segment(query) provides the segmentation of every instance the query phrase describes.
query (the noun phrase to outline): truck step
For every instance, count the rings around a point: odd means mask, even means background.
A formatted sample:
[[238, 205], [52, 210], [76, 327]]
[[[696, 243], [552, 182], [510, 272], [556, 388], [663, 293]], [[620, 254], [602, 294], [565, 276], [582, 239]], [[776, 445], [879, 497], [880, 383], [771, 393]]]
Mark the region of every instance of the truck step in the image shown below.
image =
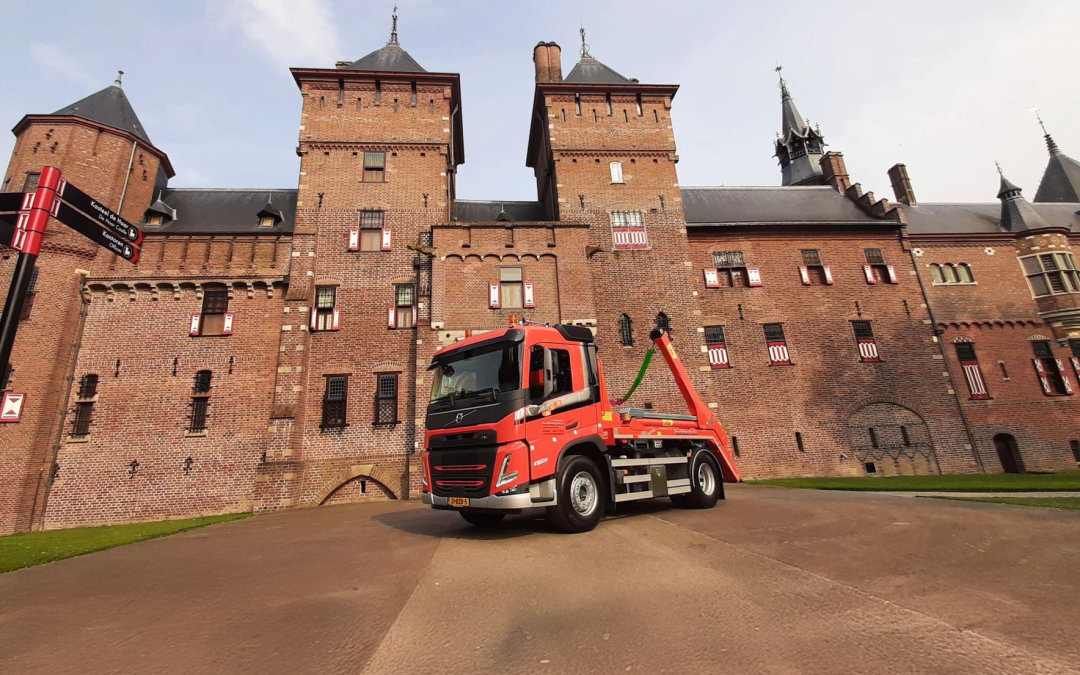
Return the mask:
[[696, 417], [692, 415], [682, 414], [669, 414], [651, 411], [639, 408], [623, 408], [619, 410], [619, 414], [629, 414], [631, 418], [648, 419], [661, 419], [685, 421], [696, 421]]
[[678, 456], [674, 457], [636, 458], [620, 458], [611, 460], [611, 467], [637, 467], [658, 465], [665, 464], [676, 464], [685, 463], [689, 460], [685, 457]]

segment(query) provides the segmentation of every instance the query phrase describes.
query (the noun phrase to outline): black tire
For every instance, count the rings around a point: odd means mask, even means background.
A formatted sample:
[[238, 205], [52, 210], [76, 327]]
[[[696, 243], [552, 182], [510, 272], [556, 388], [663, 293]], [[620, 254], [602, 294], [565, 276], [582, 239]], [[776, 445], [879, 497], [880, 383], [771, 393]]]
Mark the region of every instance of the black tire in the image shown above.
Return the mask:
[[506, 514], [496, 513], [485, 513], [479, 512], [461, 511], [460, 514], [465, 521], [474, 526], [481, 528], [489, 528], [497, 526], [504, 518]]
[[708, 451], [700, 450], [692, 457], [689, 474], [691, 487], [691, 492], [671, 496], [672, 504], [678, 508], [695, 509], [712, 509], [724, 495], [722, 473], [714, 457]]
[[603, 516], [607, 501], [606, 484], [597, 465], [587, 457], [578, 455], [568, 457], [559, 471], [556, 482], [556, 505], [546, 509], [548, 522], [557, 530], [568, 533], [578, 533], [590, 531], [595, 528]]

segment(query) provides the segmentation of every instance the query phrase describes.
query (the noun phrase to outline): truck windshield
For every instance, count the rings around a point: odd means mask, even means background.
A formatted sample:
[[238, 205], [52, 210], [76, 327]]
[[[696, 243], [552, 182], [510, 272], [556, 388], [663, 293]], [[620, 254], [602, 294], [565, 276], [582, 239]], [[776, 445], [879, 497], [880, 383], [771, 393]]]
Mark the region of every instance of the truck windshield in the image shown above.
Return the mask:
[[496, 393], [517, 390], [521, 385], [521, 342], [498, 345], [490, 345], [449, 355], [436, 361], [431, 368], [434, 372], [431, 401], [463, 398], [480, 393]]

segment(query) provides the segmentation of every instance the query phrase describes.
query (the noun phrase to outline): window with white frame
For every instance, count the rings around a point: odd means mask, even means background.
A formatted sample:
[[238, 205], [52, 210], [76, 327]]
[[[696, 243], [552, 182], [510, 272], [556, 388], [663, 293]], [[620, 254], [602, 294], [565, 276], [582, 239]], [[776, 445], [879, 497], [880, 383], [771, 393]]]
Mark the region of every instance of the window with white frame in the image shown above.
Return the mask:
[[614, 161], [609, 164], [611, 180], [612, 183], [624, 183], [622, 162]]
[[625, 250], [644, 249], [648, 248], [648, 243], [646, 231], [641, 211], [616, 211], [611, 213], [611, 221], [613, 240], [613, 249], [618, 250]]
[[1020, 259], [1032, 290], [1036, 297], [1051, 295], [1080, 292], [1080, 278], [1076, 269], [1072, 253], [1047, 253], [1027, 256]]

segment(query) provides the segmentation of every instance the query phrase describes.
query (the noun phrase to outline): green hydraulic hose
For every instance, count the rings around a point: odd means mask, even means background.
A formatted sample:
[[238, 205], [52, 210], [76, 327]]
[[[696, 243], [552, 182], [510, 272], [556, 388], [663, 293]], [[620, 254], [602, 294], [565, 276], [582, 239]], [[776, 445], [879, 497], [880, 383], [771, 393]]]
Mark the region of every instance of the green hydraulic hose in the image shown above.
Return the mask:
[[643, 363], [637, 376], [628, 392], [627, 392], [623, 398], [623, 402], [627, 401], [636, 390], [641, 383], [650, 364], [654, 351], [654, 347], [650, 347], [645, 355]]

